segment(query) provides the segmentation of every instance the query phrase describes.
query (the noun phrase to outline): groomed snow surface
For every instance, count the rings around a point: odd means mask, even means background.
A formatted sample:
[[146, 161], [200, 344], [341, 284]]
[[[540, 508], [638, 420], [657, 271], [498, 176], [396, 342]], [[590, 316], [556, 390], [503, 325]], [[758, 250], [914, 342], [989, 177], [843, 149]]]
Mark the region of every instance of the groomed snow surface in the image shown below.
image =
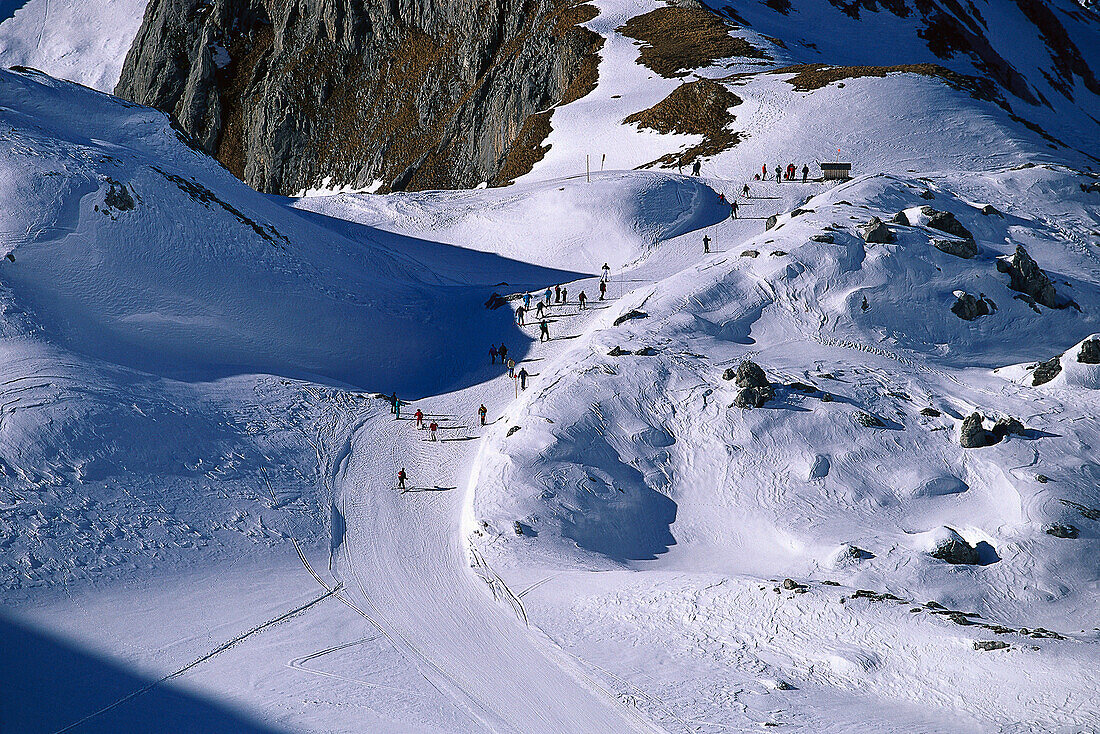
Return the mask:
[[[919, 76], [860, 79], [806, 95], [776, 77], [749, 78], [736, 89], [742, 144], [704, 163], [704, 179], [629, 169], [692, 141], [612, 127], [665, 94], [616, 36], [593, 95], [555, 112], [550, 152], [530, 176], [505, 189], [276, 199], [255, 193], [176, 137], [164, 115], [34, 73], [0, 72], [0, 204], [5, 212], [0, 269], [0, 626], [0, 729], [24, 732], [730, 732], [769, 728], [813, 732], [1083, 732], [1100, 721], [1097, 542], [1100, 537], [1099, 381], [1084, 344], [1100, 331], [1100, 197], [1080, 187], [1093, 181], [998, 109]], [[751, 181], [759, 165], [829, 159], [839, 146], [852, 152], [857, 179], [838, 185]], [[1023, 245], [1072, 307], [1053, 309], [1018, 298], [997, 263]], [[731, 406], [739, 389], [723, 373], [748, 358], [762, 366], [775, 397], [752, 411]], [[942, 250], [923, 205], [951, 213], [973, 234], [978, 254], [966, 260]], [[564, 283], [568, 302], [548, 306], [549, 342], [540, 342], [536, 318], [514, 323], [519, 298]], [[988, 446], [962, 448], [959, 430], [971, 412], [1024, 425]], [[886, 98], [938, 110], [932, 126], [873, 111]], [[951, 311], [959, 290], [993, 302], [995, 310], [968, 322]], [[604, 34], [652, 3], [601, 2]], [[615, 145], [607, 170], [583, 177], [583, 155], [591, 144]], [[529, 380], [524, 391], [487, 352], [502, 342]], [[894, 242], [867, 243], [860, 232], [872, 216], [887, 222]], [[415, 409], [438, 424], [436, 440], [414, 425]], [[396, 391], [403, 403], [396, 418], [382, 395]], [[604, 262], [611, 270], [605, 301], [598, 288]], [[741, 201], [734, 220], [717, 193]], [[494, 292], [514, 300], [486, 309]]]

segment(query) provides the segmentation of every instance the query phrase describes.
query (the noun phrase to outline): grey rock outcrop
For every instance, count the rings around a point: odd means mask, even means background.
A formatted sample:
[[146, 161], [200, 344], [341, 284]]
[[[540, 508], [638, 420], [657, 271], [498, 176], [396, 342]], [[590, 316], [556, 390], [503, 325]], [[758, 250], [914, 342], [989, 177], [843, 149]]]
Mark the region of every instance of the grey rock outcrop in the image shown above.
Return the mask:
[[956, 239], [934, 238], [930, 241], [935, 248], [947, 254], [964, 259], [971, 259], [977, 255], [978, 249], [975, 241], [971, 239]]
[[1027, 431], [1024, 425], [1018, 419], [1010, 417], [997, 419], [990, 432], [994, 441], [1000, 441], [1009, 435], [1025, 435]]
[[908, 226], [910, 225], [910, 221], [904, 211], [900, 211], [891, 219], [891, 223], [899, 225]]
[[1029, 254], [1023, 246], [1017, 245], [1015, 252], [1011, 259], [997, 259], [997, 267], [1000, 272], [1007, 273], [1010, 277], [1009, 287], [1014, 290], [1028, 295], [1040, 304], [1052, 308], [1060, 308], [1066, 305], [1059, 299], [1052, 281]]
[[809, 239], [814, 242], [831, 244], [835, 242], [834, 234], [830, 233], [818, 233], [820, 234], [811, 235]]
[[614, 326], [618, 326], [628, 321], [640, 319], [648, 318], [648, 313], [636, 309], [632, 309], [616, 318], [613, 323]]
[[854, 415], [854, 420], [862, 426], [870, 428], [878, 428], [885, 427], [885, 424], [878, 417], [864, 411], [857, 411]]
[[972, 546], [962, 539], [954, 536], [942, 538], [929, 554], [933, 557], [957, 565], [974, 565], [980, 563], [980, 555], [976, 547]]
[[983, 426], [983, 418], [980, 413], [974, 412], [964, 420], [960, 429], [960, 445], [964, 448], [979, 448], [989, 445], [989, 437], [987, 432]]
[[550, 108], [588, 93], [595, 85], [601, 36], [578, 25], [599, 12], [592, 6], [543, 0], [151, 0], [126, 61], [115, 94], [169, 112], [204, 151], [216, 156], [230, 171], [261, 191], [286, 194], [323, 184], [366, 187], [379, 180], [382, 190], [467, 187], [486, 181], [501, 184], [528, 170], [545, 152], [542, 142], [550, 127]]
[[1054, 379], [1062, 370], [1060, 361], [1060, 357], [1056, 356], [1048, 360], [1037, 365], [1032, 374], [1032, 386], [1039, 386], [1047, 383]]
[[860, 230], [864, 240], [869, 243], [890, 243], [894, 242], [896, 238], [893, 232], [877, 217], [874, 217]]
[[1003, 213], [993, 206], [989, 204], [985, 204], [980, 210], [983, 215], [990, 216], [994, 215], [997, 216], [1004, 217]]
[[1065, 539], [1075, 539], [1079, 537], [1079, 529], [1075, 526], [1071, 524], [1053, 523], [1044, 527], [1044, 532], [1055, 537]]
[[766, 402], [774, 397], [774, 390], [768, 380], [762, 368], [755, 363], [744, 359], [735, 370], [727, 369], [723, 376], [726, 380], [733, 379], [739, 390], [734, 399], [733, 405], [743, 409], [761, 408]]
[[922, 212], [928, 219], [927, 226], [963, 239], [974, 240], [973, 234], [950, 212], [936, 210], [931, 207], [926, 206], [922, 208]]
[[1082, 342], [1081, 347], [1077, 356], [1077, 362], [1087, 364], [1100, 364], [1100, 339], [1096, 338], [1092, 338]]
[[995, 309], [994, 303], [983, 297], [976, 297], [968, 293], [964, 292], [957, 296], [956, 302], [951, 306], [951, 310], [955, 315], [964, 320], [972, 321], [982, 316], [991, 314]]

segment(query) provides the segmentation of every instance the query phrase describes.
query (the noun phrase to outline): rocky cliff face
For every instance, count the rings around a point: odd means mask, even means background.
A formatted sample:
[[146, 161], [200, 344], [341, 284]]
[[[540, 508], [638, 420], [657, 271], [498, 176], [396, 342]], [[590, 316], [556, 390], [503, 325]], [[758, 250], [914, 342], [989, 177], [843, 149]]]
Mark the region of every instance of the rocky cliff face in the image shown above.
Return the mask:
[[594, 87], [601, 36], [577, 25], [597, 15], [594, 7], [577, 0], [150, 0], [141, 29], [126, 60], [116, 95], [173, 113], [183, 128], [232, 172], [261, 191], [288, 194], [324, 183], [365, 187], [380, 179], [383, 190], [467, 187], [486, 181], [501, 183], [526, 171], [542, 154], [541, 142], [549, 130], [549, 107], [587, 94]]

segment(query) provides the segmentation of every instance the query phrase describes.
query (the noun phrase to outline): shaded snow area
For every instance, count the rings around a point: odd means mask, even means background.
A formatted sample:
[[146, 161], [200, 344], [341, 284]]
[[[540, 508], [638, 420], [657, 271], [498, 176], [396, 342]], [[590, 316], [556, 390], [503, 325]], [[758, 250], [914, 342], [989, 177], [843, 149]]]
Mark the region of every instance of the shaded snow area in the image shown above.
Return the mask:
[[19, 65], [38, 69], [58, 78], [70, 80], [106, 92], [112, 91], [119, 79], [125, 58], [142, 22], [148, 0], [98, 0], [92, 3], [85, 0], [6, 0], [0, 4], [0, 65], [6, 67]]
[[[863, 76], [802, 92], [770, 69], [828, 54], [841, 63], [921, 62], [911, 21], [898, 21], [894, 58], [884, 42], [827, 47], [819, 36], [841, 9], [780, 2], [736, 9], [747, 22], [734, 31], [768, 56], [725, 59], [695, 71], [735, 92], [732, 146], [704, 158], [699, 178], [651, 163], [699, 144], [701, 135], [661, 134], [622, 121], [680, 86], [635, 63], [640, 48], [616, 28], [661, 4], [639, 0], [597, 0], [602, 14], [586, 24], [606, 36], [596, 91], [554, 111], [548, 151], [529, 174], [507, 188], [386, 194], [314, 192], [294, 199], [258, 195], [179, 137], [165, 115], [34, 71], [0, 71], [0, 632], [0, 732], [743, 732], [1088, 732], [1100, 721], [1100, 234], [1094, 128], [1083, 90], [1056, 132], [1073, 145], [1055, 145], [996, 104], [916, 73]], [[811, 167], [807, 182], [754, 181], [754, 173], [790, 162]], [[817, 165], [838, 154], [854, 164], [852, 181], [822, 182]], [[859, 4], [869, 28], [885, 35], [896, 16]], [[525, 389], [488, 350], [504, 344]], [[1011, 24], [982, 1], [990, 27]], [[0, 31], [35, 9], [31, 0]], [[531, 295], [523, 325], [514, 312]]]

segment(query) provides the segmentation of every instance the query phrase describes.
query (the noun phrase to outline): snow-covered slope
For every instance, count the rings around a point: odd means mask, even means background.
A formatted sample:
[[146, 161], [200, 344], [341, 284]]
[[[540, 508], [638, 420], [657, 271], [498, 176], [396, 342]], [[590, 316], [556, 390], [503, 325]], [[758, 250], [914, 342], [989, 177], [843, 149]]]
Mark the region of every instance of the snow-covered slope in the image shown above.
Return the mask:
[[[803, 92], [774, 67], [816, 60], [813, 42], [831, 64], [923, 62], [917, 22], [863, 2], [846, 13], [831, 3], [738, 7], [742, 35], [772, 58], [731, 58], [693, 71], [735, 92], [736, 145], [704, 157], [702, 178], [634, 168], [701, 142], [698, 135], [663, 135], [622, 121], [680, 86], [635, 63], [639, 47], [615, 29], [661, 4], [640, 0], [597, 0], [602, 14], [588, 24], [608, 37], [595, 93], [554, 111], [549, 151], [530, 175], [507, 189], [278, 199], [257, 195], [182, 142], [162, 115], [31, 73], [0, 73], [0, 201], [8, 215], [1, 263], [0, 539], [5, 629], [20, 644], [3, 647], [0, 669], [17, 686], [0, 713], [22, 730], [158, 731], [158, 715], [213, 731], [749, 731], [765, 725], [812, 731], [1090, 731], [1097, 709], [1100, 480], [1096, 333], [1100, 332], [1100, 222], [1091, 103], [1079, 80], [1054, 144], [997, 104], [923, 74], [855, 75]], [[485, 301], [566, 283], [570, 300], [549, 307], [549, 341]], [[755, 181], [760, 165], [829, 161], [838, 151], [855, 165], [849, 183]], [[773, 394], [752, 410], [732, 377], [745, 359], [760, 364]], [[1005, 55], [1019, 3], [976, 4]], [[827, 27], [854, 14], [886, 42], [826, 44]], [[486, 351], [502, 341], [530, 381], [524, 391]], [[1028, 48], [1027, 83], [1048, 97], [1041, 49]], [[415, 398], [397, 418], [370, 391]], [[408, 419], [417, 407], [438, 424], [438, 442]], [[602, 263], [611, 268], [606, 300], [597, 297]], [[404, 467], [410, 491], [393, 487]]]
[[125, 57], [141, 24], [147, 0], [102, 0], [98, 2], [87, 2], [83, 0], [13, 0], [0, 4], [0, 65], [6, 67], [20, 65], [39, 69], [57, 78], [71, 80], [102, 91], [111, 92], [118, 81]]

